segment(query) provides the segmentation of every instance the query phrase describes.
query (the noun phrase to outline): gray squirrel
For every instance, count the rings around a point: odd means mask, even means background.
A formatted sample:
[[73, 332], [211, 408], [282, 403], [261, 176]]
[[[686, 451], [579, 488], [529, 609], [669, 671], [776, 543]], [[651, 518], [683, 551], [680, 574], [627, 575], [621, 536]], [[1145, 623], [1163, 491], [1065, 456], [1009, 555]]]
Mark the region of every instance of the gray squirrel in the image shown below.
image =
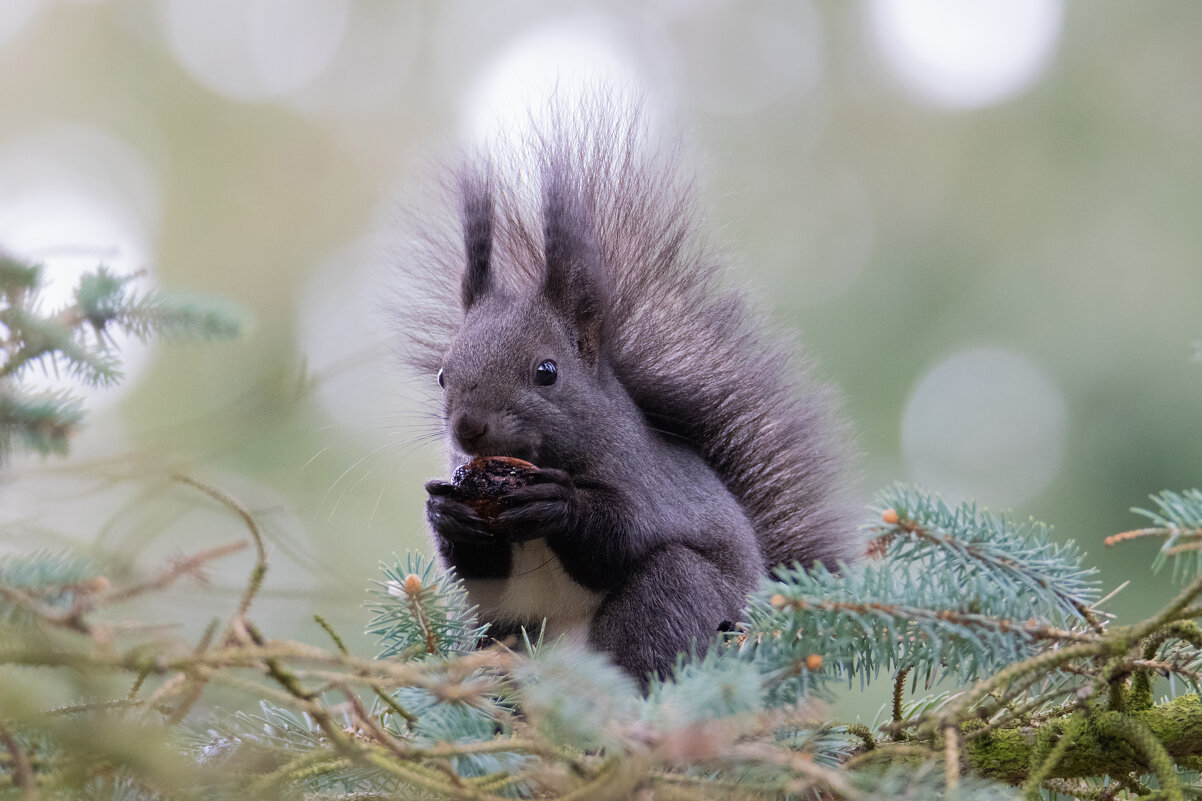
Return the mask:
[[674, 158], [646, 153], [646, 126], [636, 108], [595, 98], [567, 111], [562, 104], [520, 146], [468, 160], [451, 187], [458, 200], [458, 226], [428, 226], [424, 245], [403, 264], [410, 283], [399, 314], [411, 365], [443, 388], [442, 418], [452, 467], [475, 457], [506, 456], [527, 460], [540, 468], [533, 482], [510, 493], [501, 519], [510, 535], [497, 534], [445, 479], [427, 482], [427, 516], [442, 563], [456, 570], [494, 638], [525, 628], [575, 640], [605, 653], [645, 686], [651, 675], [665, 675], [682, 652], [703, 653], [719, 629], [736, 620], [762, 576], [778, 564], [851, 561], [861, 552], [847, 491], [848, 438], [832, 411], [831, 392], [808, 378], [790, 343], [770, 333], [741, 293], [727, 286], [725, 265], [702, 243], [690, 186], [677, 175]]

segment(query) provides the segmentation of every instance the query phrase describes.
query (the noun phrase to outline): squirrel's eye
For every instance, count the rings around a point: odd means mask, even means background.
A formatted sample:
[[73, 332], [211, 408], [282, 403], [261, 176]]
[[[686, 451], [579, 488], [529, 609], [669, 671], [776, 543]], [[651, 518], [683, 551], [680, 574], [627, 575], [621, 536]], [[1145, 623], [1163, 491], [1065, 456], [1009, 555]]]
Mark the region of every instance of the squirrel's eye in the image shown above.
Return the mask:
[[540, 386], [549, 386], [555, 383], [557, 378], [557, 367], [555, 362], [548, 359], [540, 363], [537, 367], [535, 373], [535, 383]]
[[437, 375], [437, 381], [440, 387], [445, 388], [445, 383], [444, 370], [440, 368]]

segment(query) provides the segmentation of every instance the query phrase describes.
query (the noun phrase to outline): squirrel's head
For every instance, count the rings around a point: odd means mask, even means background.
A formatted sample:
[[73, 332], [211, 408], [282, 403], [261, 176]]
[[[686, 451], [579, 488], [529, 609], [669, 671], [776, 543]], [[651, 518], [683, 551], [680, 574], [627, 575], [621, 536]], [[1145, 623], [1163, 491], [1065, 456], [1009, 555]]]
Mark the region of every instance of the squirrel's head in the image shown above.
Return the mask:
[[607, 293], [591, 219], [578, 189], [556, 179], [556, 172], [550, 169], [543, 188], [543, 248], [540, 280], [536, 289], [520, 293], [501, 285], [495, 270], [493, 241], [495, 213], [489, 180], [471, 178], [462, 182], [462, 215], [466, 262], [461, 284], [463, 323], [444, 357], [438, 380], [443, 389], [446, 429], [454, 447], [468, 456], [504, 455], [526, 459], [542, 466], [567, 467], [589, 449], [590, 421], [604, 414], [605, 390], [604, 334]]

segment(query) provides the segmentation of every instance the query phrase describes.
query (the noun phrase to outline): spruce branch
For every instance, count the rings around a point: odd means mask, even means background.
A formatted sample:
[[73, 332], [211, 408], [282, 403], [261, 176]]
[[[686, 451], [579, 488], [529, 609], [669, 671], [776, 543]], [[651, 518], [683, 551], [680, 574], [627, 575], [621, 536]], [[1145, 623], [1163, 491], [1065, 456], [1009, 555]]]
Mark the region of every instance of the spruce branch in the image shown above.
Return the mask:
[[78, 323], [72, 325], [70, 315], [49, 317], [29, 309], [18, 307], [0, 307], [0, 322], [7, 330], [5, 345], [6, 359], [0, 366], [0, 379], [13, 379], [34, 364], [49, 362], [49, 369], [57, 370], [60, 364], [73, 376], [90, 384], [109, 386], [117, 382], [121, 377], [118, 361], [101, 342], [90, 347], [78, 334]]
[[243, 326], [244, 315], [231, 304], [218, 299], [184, 293], [153, 291], [140, 294], [131, 287], [138, 275], [118, 276], [102, 266], [82, 276], [70, 304], [61, 309], [45, 311], [40, 297], [45, 276], [42, 268], [0, 252], [0, 462], [18, 446], [45, 455], [66, 453], [69, 438], [83, 419], [78, 401], [65, 393], [29, 393], [21, 384], [24, 374], [36, 366], [56, 374], [61, 371], [90, 385], [111, 386], [123, 377], [111, 334], [114, 327], [145, 340], [155, 336], [171, 339], [219, 340], [236, 336]]
[[1124, 532], [1107, 538], [1106, 544], [1111, 545], [1138, 537], [1163, 537], [1165, 541], [1153, 564], [1156, 571], [1172, 558], [1174, 577], [1179, 580], [1202, 575], [1202, 490], [1192, 489], [1181, 492], [1164, 491], [1149, 497], [1157, 507], [1153, 510], [1133, 507], [1132, 511], [1148, 518], [1154, 523], [1153, 527]]
[[12, 767], [12, 780], [14, 787], [21, 790], [23, 801], [39, 801], [40, 794], [34, 778], [33, 769], [28, 756], [14, 735], [4, 725], [0, 724], [0, 744], [6, 748], [10, 756]]
[[25, 300], [27, 295], [37, 289], [42, 281], [42, 265], [33, 264], [20, 260], [0, 250], [0, 293], [3, 293], [9, 305], [21, 305]]
[[44, 455], [66, 455], [71, 437], [84, 417], [79, 400], [63, 392], [20, 394], [7, 389], [0, 379], [0, 463], [5, 462], [17, 446]]
[[1037, 622], [1019, 622], [970, 611], [959, 611], [954, 585], [949, 587], [938, 574], [902, 572], [889, 563], [868, 564], [837, 576], [820, 567], [808, 572], [802, 569], [778, 570], [778, 580], [764, 586], [749, 606], [750, 637], [761, 658], [775, 664], [779, 673], [809, 676], [814, 671], [804, 670], [806, 660], [818, 649], [826, 665], [848, 678], [859, 677], [862, 682], [875, 678], [881, 671], [916, 670], [932, 679], [951, 676], [963, 681], [991, 673], [997, 667], [1035, 654], [1043, 642], [1094, 642], [1096, 634], [1054, 628]]
[[[1090, 779], [1108, 772], [1145, 797], [1183, 798], [1201, 787], [1184, 769], [1202, 763], [1202, 705], [1195, 693], [1155, 702], [1150, 680], [1163, 671], [1193, 682], [1202, 661], [1202, 637], [1193, 618], [1202, 597], [1201, 578], [1150, 619], [1125, 626], [1090, 619], [1097, 595], [1075, 549], [1051, 550], [1025, 527], [967, 508], [956, 512], [915, 494], [911, 505], [928, 513], [880, 512], [878, 559], [840, 572], [784, 570], [753, 597], [747, 620], [712, 646], [704, 658], [681, 657], [670, 678], [654, 681], [645, 697], [603, 657], [552, 643], [524, 653], [480, 645], [484, 634], [460, 582], [424, 557], [398, 558], [372, 590], [370, 630], [378, 637], [381, 659], [358, 658], [331, 625], [318, 619], [333, 645], [323, 648], [272, 638], [251, 617], [268, 555], [254, 516], [235, 498], [201, 480], [175, 477], [229, 509], [248, 530], [257, 558], [222, 637], [215, 622], [196, 643], [104, 636], [94, 613], [122, 599], [154, 593], [201, 567], [175, 565], [123, 590], [95, 584], [100, 568], [0, 560], [1, 605], [11, 617], [0, 632], [0, 665], [27, 665], [99, 679], [133, 679], [127, 696], [85, 699], [58, 714], [18, 712], [7, 722], [29, 760], [33, 786], [45, 795], [65, 787], [134, 788], [132, 798], [380, 798], [539, 799], [820, 797], [826, 799], [1007, 797], [996, 780], [1022, 786], [1028, 798], [1045, 789], [1074, 789], [1091, 798]], [[173, 754], [188, 788], [122, 750], [79, 743], [67, 724], [128, 720], [144, 738], [195, 724], [192, 710], [210, 689], [231, 688], [260, 702], [260, 715], [220, 714]], [[814, 707], [797, 704], [829, 688], [832, 678], [876, 678], [882, 670], [893, 678], [893, 715], [883, 734], [814, 720]], [[976, 681], [958, 693], [905, 699], [904, 682], [920, 675]], [[0, 787], [15, 786], [15, 757], [3, 748]], [[58, 748], [76, 755], [69, 770], [52, 755]], [[1010, 597], [1016, 586], [1028, 595], [1026, 612]], [[51, 745], [29, 748], [26, 731]], [[1020, 539], [1009, 557], [1002, 555], [1008, 537]], [[0, 703], [21, 691], [0, 687]], [[41, 625], [66, 614], [69, 626]], [[961, 581], [976, 582], [966, 601]]]
[[47, 614], [62, 613], [74, 607], [78, 594], [92, 595], [104, 589], [108, 586], [95, 559], [75, 553], [40, 550], [27, 554], [6, 554], [0, 557], [0, 587], [8, 591], [11, 598], [21, 598], [20, 602], [10, 606], [0, 603], [0, 619], [12, 623], [17, 622], [16, 614], [28, 604], [35, 604]]
[[101, 265], [96, 271], [82, 276], [74, 294], [75, 304], [60, 315], [70, 323], [87, 322], [100, 340], [109, 326], [114, 326], [145, 341], [152, 336], [179, 339], [221, 340], [236, 337], [243, 327], [243, 314], [232, 304], [217, 298], [178, 291], [167, 293], [153, 290], [140, 295], [130, 287], [140, 274], [117, 276]]
[[230, 510], [241, 519], [251, 537], [251, 541], [255, 549], [256, 559], [238, 604], [227, 625], [225, 638], [230, 639], [236, 624], [244, 618], [262, 586], [268, 567], [267, 552], [263, 537], [257, 522], [247, 507], [231, 495], [216, 487], [195, 477], [175, 471], [171, 477], [177, 482], [193, 487]]
[[892, 707], [892, 721], [896, 723], [901, 721], [905, 716], [903, 713], [904, 689], [906, 679], [910, 672], [910, 668], [904, 668], [896, 672], [894, 684]]
[[953, 509], [939, 497], [899, 483], [879, 494], [875, 502], [881, 518], [869, 528], [875, 534], [868, 551], [880, 554], [894, 567], [912, 565], [914, 569], [933, 572], [958, 588], [964, 607], [1001, 618], [1042, 620], [1061, 627], [1083, 620], [1092, 623], [1088, 609], [1098, 595], [1098, 582], [1092, 578], [1096, 570], [1081, 566], [1082, 555], [1071, 540], [1063, 543], [1052, 541], [1050, 527], [1033, 520], [1020, 524], [1005, 516], [994, 515], [967, 502]]
[[[1046, 780], [1075, 740], [1085, 719], [1084, 712], [1078, 711], [1066, 722], [1061, 731], [1053, 733], [1050, 727], [1041, 730], [1038, 741], [1039, 747], [1032, 752], [1032, 769], [1023, 784], [1022, 790], [1025, 801], [1039, 801], [1042, 797], [1040, 790]], [[1046, 747], [1046, 754], [1040, 751]], [[1048, 747], [1049, 742], [1055, 742]], [[1053, 739], [1055, 733], [1059, 735]]]
[[488, 628], [476, 623], [475, 608], [468, 604], [466, 590], [452, 571], [443, 571], [430, 558], [409, 552], [402, 567], [400, 562], [393, 566], [381, 565], [386, 579], [372, 583], [373, 600], [368, 608], [373, 614], [367, 632], [378, 637], [384, 647], [378, 657], [437, 658], [474, 650]]

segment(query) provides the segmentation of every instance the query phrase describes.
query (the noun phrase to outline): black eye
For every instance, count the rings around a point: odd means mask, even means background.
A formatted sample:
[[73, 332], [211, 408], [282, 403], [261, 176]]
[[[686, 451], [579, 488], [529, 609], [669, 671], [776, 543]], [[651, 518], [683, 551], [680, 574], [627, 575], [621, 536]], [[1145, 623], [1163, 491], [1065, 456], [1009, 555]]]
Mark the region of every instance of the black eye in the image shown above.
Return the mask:
[[440, 387], [445, 388], [445, 383], [444, 370], [440, 368], [437, 375], [437, 381]]
[[549, 386], [555, 383], [557, 379], [557, 367], [555, 362], [548, 359], [540, 363], [537, 367], [535, 373], [535, 383], [540, 386]]

